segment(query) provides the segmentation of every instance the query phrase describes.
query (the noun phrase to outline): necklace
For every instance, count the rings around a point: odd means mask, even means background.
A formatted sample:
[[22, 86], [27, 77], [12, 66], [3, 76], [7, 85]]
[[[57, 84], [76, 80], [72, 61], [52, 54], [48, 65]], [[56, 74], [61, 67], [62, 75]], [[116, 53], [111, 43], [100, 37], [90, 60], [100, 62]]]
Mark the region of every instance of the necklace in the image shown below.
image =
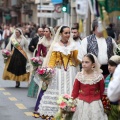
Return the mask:
[[67, 47], [68, 41], [65, 43], [61, 40], [61, 43], [66, 47]]

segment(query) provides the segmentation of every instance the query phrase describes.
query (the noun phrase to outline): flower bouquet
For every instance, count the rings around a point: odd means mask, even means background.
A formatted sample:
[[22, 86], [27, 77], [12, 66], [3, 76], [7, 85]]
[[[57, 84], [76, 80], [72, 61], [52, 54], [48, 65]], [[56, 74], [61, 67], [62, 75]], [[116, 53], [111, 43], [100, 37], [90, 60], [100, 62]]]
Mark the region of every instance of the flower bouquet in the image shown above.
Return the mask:
[[42, 65], [43, 62], [41, 58], [36, 57], [32, 57], [30, 60], [32, 65], [33, 65], [33, 67], [43, 66]]
[[110, 102], [107, 96], [108, 95], [102, 95], [102, 102], [104, 109], [105, 113], [109, 114], [108, 113], [110, 112], [111, 108]]
[[38, 68], [36, 72], [37, 72], [37, 73], [40, 78], [40, 80], [44, 81], [43, 82], [42, 87], [43, 90], [46, 90], [48, 85], [53, 77], [55, 73], [54, 69], [52, 68], [46, 67], [42, 67], [44, 68]]
[[75, 112], [76, 108], [77, 104], [76, 106], [77, 102], [77, 101], [73, 99], [70, 95], [66, 94], [64, 95], [59, 97], [57, 101], [57, 103], [59, 106], [59, 110], [56, 115], [56, 117], [55, 115], [56, 120], [64, 120], [68, 119], [71, 120], [72, 118], [73, 113]]
[[6, 63], [8, 58], [11, 56], [11, 52], [9, 50], [5, 49], [3, 49], [2, 52], [2, 54], [4, 58], [4, 63]]

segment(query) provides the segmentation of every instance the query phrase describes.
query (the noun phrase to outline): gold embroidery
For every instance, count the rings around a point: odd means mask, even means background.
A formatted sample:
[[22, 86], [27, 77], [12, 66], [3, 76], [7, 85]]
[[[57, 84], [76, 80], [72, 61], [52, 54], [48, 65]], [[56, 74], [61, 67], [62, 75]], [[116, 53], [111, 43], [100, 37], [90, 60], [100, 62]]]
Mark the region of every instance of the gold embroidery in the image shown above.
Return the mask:
[[79, 93], [83, 93], [83, 91], [81, 90], [79, 90]]

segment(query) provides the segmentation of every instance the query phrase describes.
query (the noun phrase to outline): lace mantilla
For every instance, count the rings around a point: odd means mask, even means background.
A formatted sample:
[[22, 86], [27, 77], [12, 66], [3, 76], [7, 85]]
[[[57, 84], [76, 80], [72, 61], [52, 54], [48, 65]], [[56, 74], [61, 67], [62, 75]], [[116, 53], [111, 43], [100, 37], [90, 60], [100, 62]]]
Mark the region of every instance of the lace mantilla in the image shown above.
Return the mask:
[[58, 43], [55, 44], [53, 50], [54, 51], [58, 51], [64, 54], [65, 55], [71, 54], [71, 51], [78, 50], [76, 46], [75, 42], [71, 42], [69, 46], [65, 47], [66, 46], [62, 46]]
[[103, 75], [99, 73], [98, 74], [95, 70], [94, 73], [90, 76], [84, 75], [83, 72], [84, 71], [77, 73], [76, 77], [75, 78], [79, 81], [84, 84], [91, 84], [89, 85], [95, 84], [101, 80], [103, 79]]

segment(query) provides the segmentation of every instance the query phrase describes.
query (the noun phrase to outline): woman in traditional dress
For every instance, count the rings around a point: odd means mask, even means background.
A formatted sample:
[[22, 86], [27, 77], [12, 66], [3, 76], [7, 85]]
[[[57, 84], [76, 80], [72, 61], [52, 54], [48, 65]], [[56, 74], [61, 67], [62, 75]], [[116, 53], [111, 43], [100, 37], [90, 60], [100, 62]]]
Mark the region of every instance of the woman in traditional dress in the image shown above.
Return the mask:
[[[44, 30], [44, 36], [41, 40], [40, 38], [39, 41], [37, 45], [37, 47], [34, 53], [35, 58], [36, 57], [41, 57], [44, 61], [44, 59], [46, 56], [50, 46], [53, 41], [55, 33], [53, 28], [51, 27], [46, 27]], [[34, 79], [37, 79], [37, 75], [36, 78], [34, 77], [35, 75], [35, 70], [38, 68], [33, 68], [33, 74], [32, 75], [30, 84], [28, 90], [28, 97], [37, 97], [38, 90], [39, 86], [38, 85], [34, 80]], [[40, 96], [39, 94], [37, 101], [37, 104], [40, 103], [38, 102], [40, 98], [42, 95]], [[43, 94], [44, 90], [43, 91], [42, 89], [41, 94]]]
[[28, 43], [26, 39], [23, 35], [22, 30], [20, 28], [16, 28], [13, 34], [10, 39], [9, 43], [8, 44], [6, 47], [7, 50], [11, 51], [11, 57], [9, 58], [8, 59], [5, 66], [3, 74], [3, 79], [6, 80], [12, 80], [16, 81], [16, 87], [18, 88], [20, 86], [20, 82], [23, 81], [28, 81], [29, 79], [29, 72], [26, 71], [26, 66], [28, 58], [27, 57], [26, 51], [28, 47]]
[[45, 60], [44, 61], [43, 66], [52, 67], [50, 68], [55, 68], [55, 76], [53, 76], [52, 80], [42, 98], [39, 104], [37, 112], [43, 117], [41, 118], [52, 119], [58, 110], [57, 100], [59, 96], [59, 95], [66, 94], [64, 93], [69, 94], [71, 93], [74, 81], [74, 78], [79, 68], [78, 66], [79, 62], [77, 58], [78, 50], [75, 43], [70, 35], [70, 28], [67, 26], [62, 26], [58, 29], [53, 42], [50, 48]]
[[77, 75], [76, 75], [73, 89], [72, 94], [72, 96], [75, 100], [77, 97], [77, 107], [72, 119], [73, 120], [108, 120], [107, 116], [104, 112], [104, 111], [101, 99], [104, 91], [104, 78], [102, 74], [102, 72], [100, 68], [100, 65], [96, 57], [92, 54], [88, 54], [84, 56], [82, 60], [82, 71], [77, 73]]

